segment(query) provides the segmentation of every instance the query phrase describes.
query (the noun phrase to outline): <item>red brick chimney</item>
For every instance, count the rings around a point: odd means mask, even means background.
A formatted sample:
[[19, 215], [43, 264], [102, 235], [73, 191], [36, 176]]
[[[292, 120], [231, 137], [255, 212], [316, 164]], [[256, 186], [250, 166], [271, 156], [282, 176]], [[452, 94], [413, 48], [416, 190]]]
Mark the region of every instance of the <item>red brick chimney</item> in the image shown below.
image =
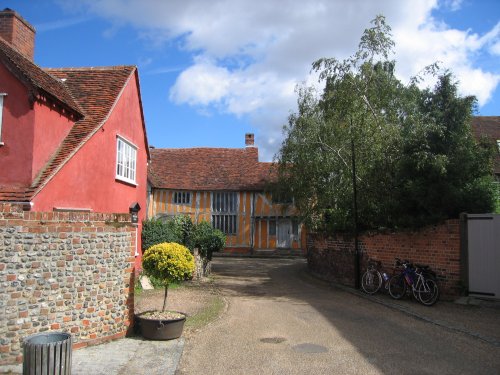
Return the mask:
[[245, 136], [245, 143], [246, 147], [254, 147], [254, 134], [252, 133], [246, 133]]
[[9, 43], [30, 60], [33, 60], [34, 56], [35, 28], [25, 20], [16, 12], [6, 7], [3, 11], [0, 11], [0, 36]]

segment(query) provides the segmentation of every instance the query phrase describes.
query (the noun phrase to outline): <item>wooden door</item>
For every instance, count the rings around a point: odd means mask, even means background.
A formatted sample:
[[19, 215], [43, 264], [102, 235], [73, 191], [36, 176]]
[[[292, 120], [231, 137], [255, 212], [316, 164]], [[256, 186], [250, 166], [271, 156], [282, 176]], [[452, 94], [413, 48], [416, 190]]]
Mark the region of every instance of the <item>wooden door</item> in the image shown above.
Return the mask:
[[290, 219], [280, 219], [282, 220], [278, 220], [277, 243], [277, 247], [280, 248], [290, 248], [291, 246], [292, 227], [292, 223]]

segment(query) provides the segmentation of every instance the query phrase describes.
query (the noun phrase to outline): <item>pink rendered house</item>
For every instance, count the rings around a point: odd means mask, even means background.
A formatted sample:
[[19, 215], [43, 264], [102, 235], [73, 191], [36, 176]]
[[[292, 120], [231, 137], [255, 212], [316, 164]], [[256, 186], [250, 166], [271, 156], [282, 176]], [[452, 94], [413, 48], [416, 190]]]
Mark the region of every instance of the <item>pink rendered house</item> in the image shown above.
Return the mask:
[[129, 212], [130, 208], [138, 209], [137, 252], [136, 266], [140, 265], [140, 238], [141, 222], [145, 218], [149, 151], [142, 107], [138, 72], [136, 66], [123, 66], [88, 68], [66, 68], [48, 69], [37, 66], [33, 61], [35, 29], [17, 13], [9, 9], [0, 11], [0, 202], [9, 202], [23, 205], [24, 209], [37, 212], [66, 211], [114, 213]]

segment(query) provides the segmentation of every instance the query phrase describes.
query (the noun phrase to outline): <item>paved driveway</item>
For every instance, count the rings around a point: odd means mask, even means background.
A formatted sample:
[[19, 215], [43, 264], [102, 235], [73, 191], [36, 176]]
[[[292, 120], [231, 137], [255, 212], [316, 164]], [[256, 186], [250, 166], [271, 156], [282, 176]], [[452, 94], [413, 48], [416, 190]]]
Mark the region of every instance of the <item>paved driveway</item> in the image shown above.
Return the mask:
[[[233, 258], [215, 258], [212, 270], [228, 303], [228, 309], [224, 316], [187, 341], [178, 370], [179, 374], [406, 374], [500, 374], [500, 347], [494, 338], [498, 333], [500, 319], [492, 318], [490, 342], [445, 327], [446, 324], [438, 324], [416, 318], [401, 311], [337, 288], [332, 288], [309, 277], [304, 260]], [[435, 315], [440, 304], [430, 308]]]

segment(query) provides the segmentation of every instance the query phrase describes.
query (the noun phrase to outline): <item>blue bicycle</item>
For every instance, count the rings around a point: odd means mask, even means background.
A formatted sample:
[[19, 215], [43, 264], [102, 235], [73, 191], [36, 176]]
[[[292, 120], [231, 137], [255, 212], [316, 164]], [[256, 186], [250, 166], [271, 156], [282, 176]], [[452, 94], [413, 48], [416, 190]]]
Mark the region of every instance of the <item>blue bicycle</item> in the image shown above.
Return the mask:
[[402, 266], [402, 270], [399, 274], [393, 275], [389, 281], [389, 292], [392, 298], [397, 299], [401, 299], [410, 291], [411, 291], [415, 299], [424, 305], [430, 306], [436, 303], [439, 297], [439, 289], [435, 272], [431, 270], [429, 266], [416, 264], [415, 266], [407, 260], [402, 261], [398, 258], [396, 258], [396, 265]]

